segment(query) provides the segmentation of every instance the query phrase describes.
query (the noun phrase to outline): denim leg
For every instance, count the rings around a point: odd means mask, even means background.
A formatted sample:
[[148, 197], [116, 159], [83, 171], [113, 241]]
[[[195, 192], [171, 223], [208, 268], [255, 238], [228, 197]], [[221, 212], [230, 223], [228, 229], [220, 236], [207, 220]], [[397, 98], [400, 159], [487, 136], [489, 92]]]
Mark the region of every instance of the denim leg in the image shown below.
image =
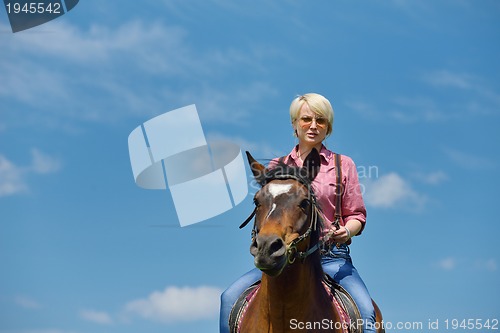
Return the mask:
[[262, 273], [258, 268], [254, 268], [242, 276], [224, 291], [221, 296], [220, 323], [219, 321], [220, 329], [220, 333], [229, 333], [229, 318], [232, 307], [236, 302], [239, 296], [251, 285], [261, 279]]
[[374, 328], [375, 320], [375, 312], [370, 295], [364, 283], [358, 273], [356, 269], [352, 264], [347, 248], [343, 249], [334, 249], [332, 255], [322, 257], [322, 265], [325, 272], [349, 292], [349, 293], [353, 298], [357, 305], [364, 323], [364, 332], [375, 332]]

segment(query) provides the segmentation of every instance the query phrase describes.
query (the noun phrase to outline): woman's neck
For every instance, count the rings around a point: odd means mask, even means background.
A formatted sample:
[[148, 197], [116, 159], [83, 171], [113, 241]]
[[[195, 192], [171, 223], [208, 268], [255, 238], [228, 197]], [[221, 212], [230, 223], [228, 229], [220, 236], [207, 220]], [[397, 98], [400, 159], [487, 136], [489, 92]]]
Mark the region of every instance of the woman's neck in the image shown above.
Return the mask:
[[300, 160], [303, 161], [305, 161], [304, 160], [312, 150], [315, 147], [319, 154], [323, 145], [323, 143], [320, 143], [316, 145], [308, 145], [299, 143], [297, 155], [298, 155]]

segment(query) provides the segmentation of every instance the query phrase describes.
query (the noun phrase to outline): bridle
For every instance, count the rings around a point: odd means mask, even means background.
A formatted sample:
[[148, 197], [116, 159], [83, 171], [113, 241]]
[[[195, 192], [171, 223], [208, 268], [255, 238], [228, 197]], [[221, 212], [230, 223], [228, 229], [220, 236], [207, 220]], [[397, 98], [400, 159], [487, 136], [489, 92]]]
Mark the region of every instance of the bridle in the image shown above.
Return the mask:
[[[317, 230], [318, 226], [318, 220], [320, 217], [320, 211], [317, 204], [315, 196], [310, 185], [305, 183], [302, 179], [294, 175], [286, 174], [279, 174], [273, 176], [273, 177], [265, 180], [263, 187], [273, 180], [281, 180], [294, 179], [307, 187], [309, 191], [310, 211], [309, 215], [310, 217], [310, 223], [308, 228], [305, 233], [296, 238], [286, 245], [287, 264], [293, 264], [297, 258], [303, 261], [310, 255], [322, 247], [320, 240], [313, 246], [308, 248], [306, 251], [298, 251], [297, 245], [308, 238], [312, 232]], [[254, 209], [247, 219], [240, 225], [240, 229], [245, 227], [252, 219], [255, 215], [259, 206], [254, 202], [256, 204]], [[252, 231], [252, 244], [257, 236], [256, 223], [255, 219]]]

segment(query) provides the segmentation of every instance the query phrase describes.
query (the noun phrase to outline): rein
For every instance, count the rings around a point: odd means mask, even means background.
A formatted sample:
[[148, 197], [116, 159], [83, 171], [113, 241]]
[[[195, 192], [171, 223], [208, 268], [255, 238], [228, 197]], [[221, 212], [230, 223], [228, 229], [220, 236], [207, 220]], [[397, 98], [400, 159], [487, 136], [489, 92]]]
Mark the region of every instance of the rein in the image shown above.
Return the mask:
[[321, 248], [320, 241], [312, 247], [305, 251], [297, 251], [297, 244], [309, 237], [312, 231], [317, 229], [317, 222], [319, 214], [315, 201], [311, 206], [311, 222], [309, 227], [307, 231], [303, 234], [291, 242], [286, 246], [287, 260], [289, 264], [293, 264], [298, 256], [303, 262], [310, 254]]
[[[316, 231], [319, 215], [319, 211], [314, 193], [312, 191], [310, 185], [305, 184], [300, 178], [293, 175], [276, 175], [270, 179], [266, 179], [266, 184], [273, 180], [280, 180], [293, 179], [307, 186], [309, 190], [309, 196], [311, 200], [311, 209], [309, 214], [311, 222], [306, 232], [290, 242], [290, 243], [286, 245], [287, 260], [288, 264], [293, 264], [297, 258], [297, 257], [303, 261], [310, 255], [322, 247], [322, 245], [320, 241], [312, 247], [309, 248], [305, 251], [297, 251], [297, 245], [309, 237], [312, 231]], [[245, 227], [252, 219], [256, 214], [258, 206], [257, 205], [249, 216], [239, 227], [240, 229]], [[254, 241], [257, 234], [256, 227], [256, 221], [254, 221], [252, 232], [252, 242]]]

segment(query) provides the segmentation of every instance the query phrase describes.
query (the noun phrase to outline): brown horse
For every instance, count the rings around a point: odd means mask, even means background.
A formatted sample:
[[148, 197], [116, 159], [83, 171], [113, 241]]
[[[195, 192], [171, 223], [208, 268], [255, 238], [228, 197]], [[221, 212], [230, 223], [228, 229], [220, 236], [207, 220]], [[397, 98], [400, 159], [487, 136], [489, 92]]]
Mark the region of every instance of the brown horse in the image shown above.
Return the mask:
[[[310, 185], [319, 171], [320, 160], [318, 153], [314, 148], [304, 162], [304, 168], [293, 168], [281, 165], [268, 171], [247, 152], [249, 162], [256, 180], [262, 187], [254, 197], [256, 207], [253, 213], [242, 226], [246, 225], [254, 215], [255, 219], [250, 251], [254, 258], [255, 266], [263, 272], [260, 285], [252, 295], [247, 298], [248, 302], [239, 320], [238, 329], [240, 333], [330, 332], [347, 332], [341, 328], [342, 317], [323, 282], [324, 275], [321, 264], [320, 249], [321, 245], [320, 238], [322, 224], [315, 198]], [[379, 310], [376, 318], [380, 324], [381, 316]]]

